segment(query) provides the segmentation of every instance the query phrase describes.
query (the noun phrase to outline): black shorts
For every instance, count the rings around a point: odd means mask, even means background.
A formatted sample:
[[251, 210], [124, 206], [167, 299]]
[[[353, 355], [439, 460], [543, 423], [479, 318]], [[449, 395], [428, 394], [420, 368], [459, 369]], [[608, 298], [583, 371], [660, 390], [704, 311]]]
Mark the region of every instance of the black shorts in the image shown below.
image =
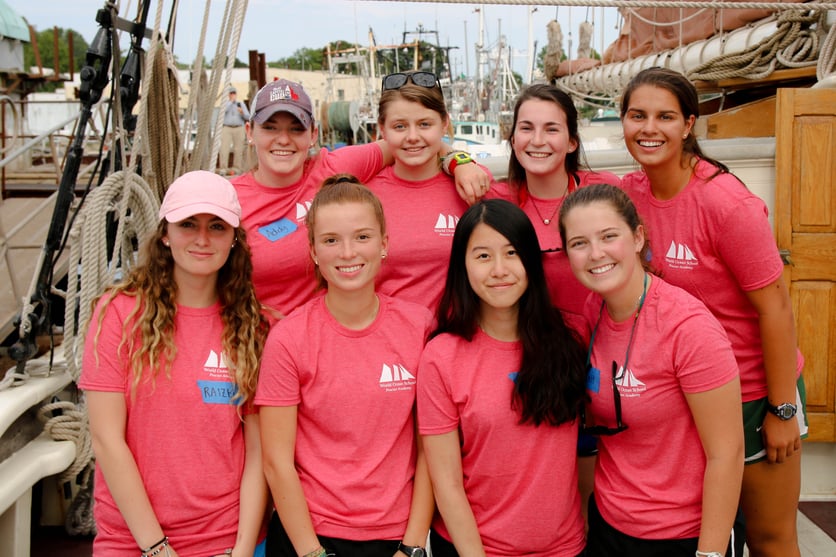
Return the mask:
[[[588, 519], [589, 527], [587, 539], [586, 557], [609, 557], [619, 555], [641, 555], [645, 557], [694, 557], [698, 544], [698, 537], [682, 539], [662, 540], [646, 540], [630, 536], [619, 531], [604, 520], [598, 511], [594, 496], [589, 497], [588, 512]], [[736, 520], [731, 533], [729, 546], [726, 552], [726, 556], [742, 556], [744, 528], [742, 521], [742, 514], [738, 511], [738, 520]]]
[[[358, 541], [327, 537], [318, 535], [319, 542], [328, 553], [334, 553], [339, 557], [391, 557], [397, 550], [400, 540], [380, 540]], [[284, 529], [279, 519], [278, 514], [273, 511], [268, 528], [266, 551], [266, 557], [297, 557], [298, 555]]]
[[[443, 537], [434, 530], [430, 530], [430, 548], [432, 553], [432, 557], [458, 557], [458, 554], [452, 542]], [[575, 557], [585, 557], [585, 553], [583, 552]]]

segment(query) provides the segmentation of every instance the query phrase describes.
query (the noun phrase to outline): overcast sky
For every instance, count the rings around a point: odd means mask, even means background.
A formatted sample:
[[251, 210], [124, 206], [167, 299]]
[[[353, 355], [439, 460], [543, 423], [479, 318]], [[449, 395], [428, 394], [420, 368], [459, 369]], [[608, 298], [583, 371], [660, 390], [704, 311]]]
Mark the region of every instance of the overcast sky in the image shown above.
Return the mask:
[[[404, 31], [414, 31], [421, 25], [426, 30], [436, 30], [442, 46], [459, 47], [451, 52], [453, 71], [461, 74], [469, 67], [471, 75], [476, 73], [474, 48], [479, 31], [478, 3], [466, 4], [340, 0], [249, 0], [237, 57], [246, 63], [249, 49], [265, 53], [267, 62], [287, 57], [300, 47], [320, 48], [330, 41], [341, 40], [367, 45], [369, 28], [373, 30], [378, 45], [400, 43]], [[7, 4], [39, 31], [55, 26], [74, 29], [90, 43], [98, 27], [95, 18], [97, 10], [105, 5], [104, 0], [4, 0]], [[577, 47], [578, 25], [586, 20], [594, 23], [596, 29], [592, 47], [601, 51], [602, 32], [605, 45], [617, 37], [618, 13], [609, 7], [602, 16], [602, 9], [539, 7], [532, 15], [532, 36], [539, 50], [547, 43], [546, 24], [555, 17], [560, 22], [564, 38], [564, 49], [568, 48], [568, 33], [572, 32], [574, 52]], [[485, 5], [485, 45], [497, 44], [500, 29], [514, 51], [513, 68], [525, 76], [528, 36], [528, 6]], [[196, 53], [207, 0], [180, 0], [174, 50], [180, 62], [191, 62]], [[207, 35], [207, 58], [212, 58], [227, 1], [212, 0]], [[120, 15], [129, 19], [136, 18], [138, 0], [119, 0]], [[152, 0], [148, 23], [153, 26], [160, 0]], [[167, 24], [172, 0], [163, 0], [163, 25]], [[434, 35], [424, 35], [423, 40], [434, 42]], [[123, 50], [130, 43], [124, 36], [121, 43]], [[413, 33], [407, 40], [417, 38]]]

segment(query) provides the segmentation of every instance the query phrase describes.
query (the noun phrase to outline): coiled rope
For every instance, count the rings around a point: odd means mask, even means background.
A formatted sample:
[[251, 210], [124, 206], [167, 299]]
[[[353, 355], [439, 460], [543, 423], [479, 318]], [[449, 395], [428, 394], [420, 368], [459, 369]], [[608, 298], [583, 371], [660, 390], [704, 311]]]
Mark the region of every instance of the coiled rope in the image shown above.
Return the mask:
[[806, 14], [788, 11], [779, 13], [777, 17], [778, 21], [776, 32], [758, 43], [738, 53], [719, 56], [700, 65], [687, 73], [689, 79], [711, 81], [740, 77], [754, 80], [763, 78], [773, 73], [779, 63], [787, 67], [815, 66], [818, 54], [818, 38], [815, 31], [811, 31], [809, 27], [821, 19], [815, 12]]
[[[480, 0], [479, 4], [492, 5], [558, 6], [575, 7], [589, 7], [658, 8], [699, 8], [722, 9], [754, 9], [778, 11], [807, 11], [811, 9], [822, 10], [836, 10], [836, 2], [816, 2], [796, 3], [762, 2], [702, 1], [685, 0], [681, 1], [661, 0]], [[369, 0], [373, 2], [409, 2], [432, 3], [461, 4], [472, 4], [474, 0]]]

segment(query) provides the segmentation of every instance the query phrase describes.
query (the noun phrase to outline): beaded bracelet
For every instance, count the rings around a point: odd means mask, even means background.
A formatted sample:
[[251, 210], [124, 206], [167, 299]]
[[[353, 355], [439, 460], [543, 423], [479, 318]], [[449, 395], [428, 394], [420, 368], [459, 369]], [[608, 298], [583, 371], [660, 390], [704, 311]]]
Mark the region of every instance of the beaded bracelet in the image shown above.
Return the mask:
[[144, 549], [140, 548], [142, 554], [143, 553], [144, 554], [149, 552], [157, 546], [163, 543], [168, 541], [168, 537], [164, 536], [162, 539]]
[[151, 546], [147, 549], [142, 550], [141, 557], [155, 557], [168, 547], [169, 541], [168, 537], [166, 536], [159, 542]]

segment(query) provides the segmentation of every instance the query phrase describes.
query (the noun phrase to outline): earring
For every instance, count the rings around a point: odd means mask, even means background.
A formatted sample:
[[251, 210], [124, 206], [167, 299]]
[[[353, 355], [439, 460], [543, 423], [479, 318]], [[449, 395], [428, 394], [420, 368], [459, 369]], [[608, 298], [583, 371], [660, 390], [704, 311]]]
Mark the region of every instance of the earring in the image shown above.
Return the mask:
[[387, 256], [387, 253], [386, 252], [382, 252], [381, 257], [381, 258], [385, 260]]
[[683, 136], [683, 139], [687, 139], [689, 135], [689, 133], [685, 133]]
[[163, 244], [167, 247], [171, 246], [170, 245], [169, 241], [167, 240], [163, 240]]
[[315, 265], [317, 266], [319, 265], [318, 258], [314, 257], [313, 260]]

